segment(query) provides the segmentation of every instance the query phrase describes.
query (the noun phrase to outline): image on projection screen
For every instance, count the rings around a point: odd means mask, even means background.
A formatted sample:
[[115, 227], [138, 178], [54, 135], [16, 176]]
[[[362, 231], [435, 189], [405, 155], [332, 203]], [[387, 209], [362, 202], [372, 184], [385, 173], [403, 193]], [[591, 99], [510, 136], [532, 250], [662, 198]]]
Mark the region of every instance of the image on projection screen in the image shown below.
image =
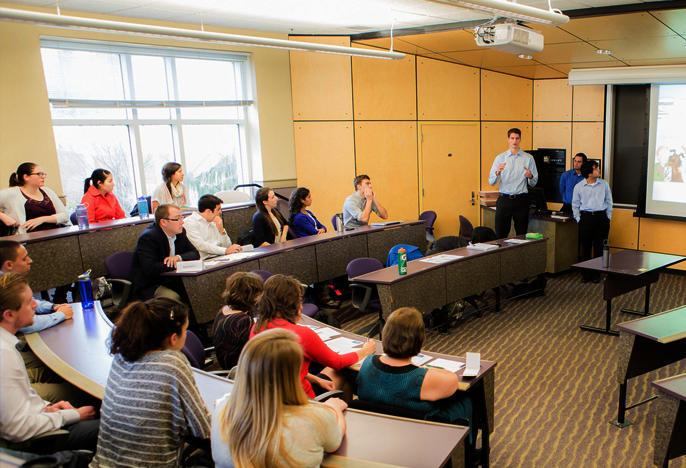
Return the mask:
[[686, 85], [661, 85], [659, 89], [659, 98], [655, 139], [655, 158], [652, 163], [652, 187], [652, 201], [686, 204], [686, 89]]

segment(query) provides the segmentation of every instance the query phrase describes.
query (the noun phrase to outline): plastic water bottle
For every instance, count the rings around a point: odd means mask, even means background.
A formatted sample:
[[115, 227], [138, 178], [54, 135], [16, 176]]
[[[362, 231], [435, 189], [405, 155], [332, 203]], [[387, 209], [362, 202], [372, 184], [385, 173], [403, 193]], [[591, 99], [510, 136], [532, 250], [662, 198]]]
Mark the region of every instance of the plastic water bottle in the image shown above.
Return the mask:
[[86, 206], [83, 204], [79, 204], [76, 208], [76, 216], [78, 224], [79, 229], [88, 229], [89, 227], [88, 215]]
[[610, 265], [610, 248], [607, 239], [603, 241], [602, 263], [602, 268], [608, 268]]
[[93, 307], [94, 303], [93, 293], [91, 280], [90, 277], [91, 271], [90, 269], [78, 277], [78, 286], [81, 298], [82, 309], [88, 309]]
[[142, 218], [147, 218], [147, 217], [149, 213], [148, 208], [148, 204], [146, 199], [147, 198], [143, 196], [139, 197], [137, 202], [139, 217]]
[[398, 263], [399, 275], [406, 275], [407, 273], [407, 256], [406, 251], [405, 249], [401, 247], [398, 251]]

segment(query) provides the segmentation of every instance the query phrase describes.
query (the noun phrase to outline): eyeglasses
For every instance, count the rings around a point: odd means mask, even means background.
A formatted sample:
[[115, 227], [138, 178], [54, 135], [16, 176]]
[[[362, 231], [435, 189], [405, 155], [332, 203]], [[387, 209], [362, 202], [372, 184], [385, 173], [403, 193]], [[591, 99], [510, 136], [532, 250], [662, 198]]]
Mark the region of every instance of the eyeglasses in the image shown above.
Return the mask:
[[31, 173], [28, 175], [37, 175], [42, 178], [44, 178], [48, 175], [47, 174], [46, 172], [37, 172], [35, 173]]
[[179, 222], [183, 220], [183, 217], [181, 216], [177, 218], [161, 218], [170, 221], [172, 221]]

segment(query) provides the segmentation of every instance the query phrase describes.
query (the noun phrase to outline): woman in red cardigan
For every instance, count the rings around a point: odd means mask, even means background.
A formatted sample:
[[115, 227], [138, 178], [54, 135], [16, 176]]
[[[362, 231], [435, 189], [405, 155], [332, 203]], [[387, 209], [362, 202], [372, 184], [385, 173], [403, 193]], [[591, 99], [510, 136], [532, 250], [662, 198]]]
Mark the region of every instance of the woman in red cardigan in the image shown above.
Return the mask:
[[114, 186], [113, 176], [110, 172], [104, 169], [96, 169], [89, 178], [85, 179], [84, 184], [84, 195], [81, 201], [87, 208], [89, 223], [95, 223], [105, 221], [125, 218], [126, 216], [113, 192]]

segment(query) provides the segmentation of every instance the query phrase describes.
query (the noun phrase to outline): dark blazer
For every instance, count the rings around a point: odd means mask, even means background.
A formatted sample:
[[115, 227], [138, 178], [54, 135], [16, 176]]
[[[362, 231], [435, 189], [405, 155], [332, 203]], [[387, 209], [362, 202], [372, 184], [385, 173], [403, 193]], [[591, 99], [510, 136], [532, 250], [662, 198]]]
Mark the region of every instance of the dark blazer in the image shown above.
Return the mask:
[[[157, 224], [153, 222], [139, 237], [134, 253], [131, 269], [130, 277], [134, 287], [134, 297], [142, 299], [152, 298], [156, 288], [164, 283], [169, 282], [159, 274], [176, 270], [166, 266], [163, 261], [170, 255], [169, 242], [167, 236]], [[180, 256], [184, 261], [200, 259], [200, 254], [187, 237], [184, 229], [175, 239], [175, 254]]]
[[[272, 244], [275, 242], [275, 236], [272, 232], [269, 222], [261, 212], [257, 211], [254, 215], [252, 220], [254, 239], [254, 247], [258, 247], [265, 242]], [[283, 233], [284, 226], [281, 227]]]

